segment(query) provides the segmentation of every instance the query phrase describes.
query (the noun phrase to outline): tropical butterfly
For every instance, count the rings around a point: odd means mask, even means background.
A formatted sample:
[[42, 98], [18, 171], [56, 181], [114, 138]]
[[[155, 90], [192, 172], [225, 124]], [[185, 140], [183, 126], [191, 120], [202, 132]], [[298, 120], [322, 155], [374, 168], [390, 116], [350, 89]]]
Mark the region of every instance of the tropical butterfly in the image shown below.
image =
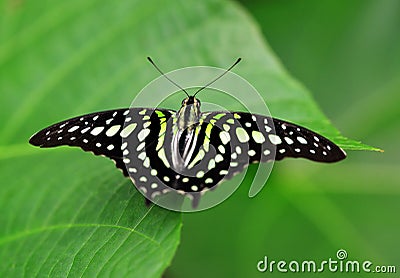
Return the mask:
[[319, 162], [336, 162], [345, 158], [346, 154], [341, 148], [326, 138], [304, 127], [275, 118], [242, 112], [200, 112], [201, 103], [196, 94], [220, 78], [240, 61], [239, 59], [221, 75], [201, 88], [193, 95], [189, 95], [186, 90], [168, 78], [148, 56], [148, 59], [160, 73], [186, 93], [187, 97], [182, 101], [181, 108], [177, 111], [158, 108], [132, 108], [111, 110], [93, 113], [69, 119], [52, 125], [34, 134], [29, 141], [32, 145], [47, 148], [66, 145], [79, 147], [96, 155], [102, 155], [112, 159], [126, 177], [130, 177], [135, 184], [146, 196], [150, 200], [173, 189], [191, 198], [195, 208], [200, 200], [197, 193], [207, 191], [223, 181], [242, 171], [250, 163], [265, 162], [273, 160], [281, 160], [286, 157], [303, 158]]

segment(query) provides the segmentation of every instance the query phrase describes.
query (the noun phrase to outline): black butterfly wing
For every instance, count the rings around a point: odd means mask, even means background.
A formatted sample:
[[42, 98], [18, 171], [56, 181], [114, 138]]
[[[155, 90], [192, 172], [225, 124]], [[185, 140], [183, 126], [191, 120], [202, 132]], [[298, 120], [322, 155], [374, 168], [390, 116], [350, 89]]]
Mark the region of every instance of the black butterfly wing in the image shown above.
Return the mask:
[[343, 159], [347, 156], [342, 149], [328, 139], [306, 128], [281, 120], [268, 117], [241, 112], [228, 113], [224, 112], [211, 112], [202, 114], [197, 135], [197, 145], [190, 164], [191, 170], [187, 176], [174, 180], [173, 188], [189, 193], [205, 191], [212, 188], [225, 179], [228, 179], [240, 172], [250, 163], [265, 162], [273, 160], [281, 160], [287, 157], [304, 158], [319, 162], [335, 162]]
[[304, 127], [278, 119], [273, 119], [275, 127], [276, 135], [279, 137], [278, 142], [280, 142], [277, 146], [276, 160], [280, 160], [286, 157], [303, 158], [318, 162], [331, 163], [340, 161], [346, 158], [346, 152], [334, 143], [325, 137]]
[[[277, 160], [281, 160], [287, 157], [300, 158], [305, 158], [313, 161], [329, 163], [336, 162], [342, 160], [346, 157], [346, 153], [337, 145], [325, 137], [304, 127], [285, 121], [279, 119], [241, 112], [235, 113], [239, 127], [243, 128], [249, 138], [248, 142], [250, 155], [249, 156], [250, 162], [266, 161], [272, 159]], [[271, 154], [275, 155], [272, 158]]]
[[123, 159], [123, 152], [122, 148], [123, 138], [129, 136], [137, 129], [143, 128], [143, 124], [148, 121], [144, 117], [142, 111], [163, 111], [163, 114], [169, 117], [171, 113], [166, 110], [135, 108], [129, 109], [121, 109], [98, 112], [85, 115], [69, 119], [50, 126], [34, 134], [29, 140], [30, 144], [44, 148], [50, 148], [64, 145], [80, 147], [85, 151], [93, 152], [96, 155], [100, 155], [105, 156], [113, 160], [118, 168], [122, 170], [124, 175], [129, 176]]

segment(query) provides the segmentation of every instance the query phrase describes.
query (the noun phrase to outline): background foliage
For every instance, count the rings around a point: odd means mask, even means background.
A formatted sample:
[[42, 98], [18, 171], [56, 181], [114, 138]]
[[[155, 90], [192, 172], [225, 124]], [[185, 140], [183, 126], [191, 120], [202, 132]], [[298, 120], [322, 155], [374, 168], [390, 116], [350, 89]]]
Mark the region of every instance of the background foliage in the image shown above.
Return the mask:
[[[2, 276], [65, 275], [159, 276], [170, 263], [179, 242], [180, 246], [166, 277], [224, 276], [249, 277], [258, 275], [255, 265], [265, 255], [278, 259], [324, 259], [335, 256], [337, 250], [344, 247], [353, 259], [369, 259], [375, 263], [398, 265], [399, 221], [393, 212], [398, 211], [398, 148], [393, 140], [399, 131], [397, 106], [400, 86], [399, 37], [395, 35], [400, 18], [398, 2], [348, 1], [256, 1], [239, 4], [226, 1], [176, 2], [148, 1], [27, 1], [1, 0], [0, 5], [0, 159], [1, 182], [0, 193], [0, 272]], [[28, 136], [45, 125], [79, 114], [126, 106], [140, 89], [158, 75], [145, 59], [149, 54], [166, 71], [189, 65], [208, 65], [225, 67], [240, 55], [244, 61], [234, 70], [253, 84], [267, 101], [273, 115], [305, 125], [328, 136], [348, 149], [372, 149], [368, 146], [343, 138], [323, 115], [304, 87], [290, 76], [266, 43], [265, 37], [291, 73], [308, 87], [329, 117], [347, 135], [386, 149], [384, 154], [369, 152], [350, 152], [347, 160], [339, 164], [323, 165], [300, 160], [278, 162], [266, 187], [256, 198], [249, 199], [247, 182], [226, 202], [208, 211], [184, 215], [181, 235], [181, 215], [153, 207], [144, 207], [142, 198], [107, 160], [93, 157], [76, 149], [38, 150], [27, 145]], [[206, 94], [201, 99], [218, 103], [221, 99]], [[235, 103], [224, 103], [227, 108], [235, 109]]]

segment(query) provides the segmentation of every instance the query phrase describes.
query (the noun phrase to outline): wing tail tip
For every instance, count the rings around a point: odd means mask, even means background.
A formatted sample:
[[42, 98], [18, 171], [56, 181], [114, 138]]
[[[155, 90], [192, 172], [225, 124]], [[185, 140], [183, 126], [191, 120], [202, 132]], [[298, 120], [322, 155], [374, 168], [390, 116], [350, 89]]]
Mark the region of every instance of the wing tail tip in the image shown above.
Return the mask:
[[38, 137], [39, 133], [36, 133], [34, 134], [30, 137], [28, 142], [32, 145], [38, 147], [42, 147], [43, 143], [44, 143], [40, 136], [39, 135]]

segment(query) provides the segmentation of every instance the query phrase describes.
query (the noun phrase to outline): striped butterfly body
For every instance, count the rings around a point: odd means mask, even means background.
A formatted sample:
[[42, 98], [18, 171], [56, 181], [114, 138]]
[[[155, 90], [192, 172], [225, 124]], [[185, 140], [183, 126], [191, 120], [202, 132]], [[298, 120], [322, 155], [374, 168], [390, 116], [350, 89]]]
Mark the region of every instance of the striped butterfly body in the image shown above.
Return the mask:
[[[167, 193], [173, 189], [192, 199], [193, 208], [197, 206], [201, 194], [213, 188], [223, 181], [241, 172], [248, 164], [282, 159], [286, 157], [303, 158], [319, 162], [337, 162], [347, 157], [342, 149], [326, 138], [306, 128], [274, 118], [242, 112], [232, 112], [226, 111], [202, 113], [200, 109], [201, 103], [194, 95], [221, 77], [240, 61], [239, 59], [229, 69], [191, 96], [182, 88], [166, 76], [166, 78], [185, 92], [188, 97], [183, 100], [181, 108], [177, 111], [149, 108], [133, 108], [112, 110], [89, 114], [63, 121], [45, 128], [32, 136], [29, 141], [32, 145], [47, 148], [66, 145], [79, 147], [96, 155], [102, 155], [112, 159], [125, 176], [130, 177], [138, 189], [142, 191], [150, 201], [154, 201], [156, 197]], [[154, 63], [148, 58], [160, 73], [164, 75]]]

